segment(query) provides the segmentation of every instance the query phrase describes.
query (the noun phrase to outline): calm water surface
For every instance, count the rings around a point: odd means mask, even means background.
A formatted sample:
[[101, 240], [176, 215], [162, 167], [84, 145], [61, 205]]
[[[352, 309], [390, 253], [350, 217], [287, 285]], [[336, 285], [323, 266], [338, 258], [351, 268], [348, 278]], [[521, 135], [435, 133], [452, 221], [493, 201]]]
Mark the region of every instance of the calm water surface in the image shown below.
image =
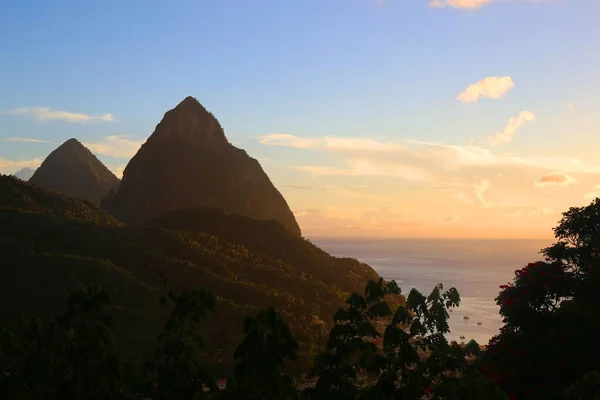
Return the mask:
[[464, 342], [474, 339], [481, 344], [487, 344], [488, 340], [497, 333], [501, 324], [501, 318], [494, 300], [499, 291], [499, 286], [512, 280], [515, 270], [530, 262], [542, 259], [538, 252], [551, 244], [552, 240], [465, 240], [443, 239], [428, 240], [406, 239], [350, 239], [312, 238], [312, 242], [331, 254], [340, 257], [352, 257], [370, 265], [386, 280], [395, 279], [406, 295], [414, 287], [425, 294], [429, 293], [437, 283], [443, 283], [445, 288], [456, 287], [461, 296], [461, 305], [450, 313], [449, 324], [452, 332], [447, 336], [449, 340], [463, 341], [459, 336], [465, 336]]

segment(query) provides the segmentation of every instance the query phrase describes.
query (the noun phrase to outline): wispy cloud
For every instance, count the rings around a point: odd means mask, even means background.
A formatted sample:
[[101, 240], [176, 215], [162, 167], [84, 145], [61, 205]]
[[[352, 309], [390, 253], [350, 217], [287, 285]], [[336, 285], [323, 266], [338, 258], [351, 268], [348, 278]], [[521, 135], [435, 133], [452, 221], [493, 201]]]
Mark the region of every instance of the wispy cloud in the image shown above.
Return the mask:
[[505, 127], [503, 132], [499, 132], [493, 135], [489, 139], [489, 141], [492, 146], [496, 146], [500, 144], [505, 143], [511, 142], [516, 132], [528, 122], [535, 120], [535, 115], [529, 111], [523, 111], [517, 116], [511, 118]]
[[[538, 169], [545, 170], [558, 170], [568, 173], [587, 173], [600, 174], [600, 164], [592, 164], [584, 163], [579, 159], [566, 156], [556, 157], [538, 156], [534, 154], [522, 156], [508, 153], [495, 152], [489, 149], [471, 145], [457, 145], [408, 139], [391, 142], [368, 140], [376, 142], [370, 149], [349, 151], [338, 149], [328, 149], [331, 153], [344, 155], [349, 159], [366, 159], [377, 165], [385, 164], [392, 165], [417, 165], [424, 169], [441, 168], [447, 171], [454, 171], [465, 168], [490, 168], [494, 167], [505, 168], [509, 167]], [[283, 141], [278, 139], [282, 134], [276, 134], [273, 139], [271, 134], [263, 136], [259, 139], [262, 144], [303, 149], [324, 149], [307, 143], [317, 143], [323, 140], [318, 138], [302, 138], [291, 135], [285, 135], [295, 139]], [[319, 169], [314, 171], [336, 171], [337, 166], [311, 166]], [[339, 140], [346, 139], [353, 144], [358, 138], [336, 138]], [[517, 122], [508, 123], [508, 127], [519, 125], [517, 116]], [[373, 151], [377, 147], [381, 151]]]
[[403, 165], [395, 163], [375, 163], [369, 160], [363, 159], [354, 160], [350, 158], [347, 162], [347, 167], [323, 166], [294, 166], [293, 168], [297, 170], [308, 172], [314, 175], [322, 176], [326, 175], [335, 176], [381, 176], [394, 177], [411, 181], [429, 181], [433, 179], [432, 175], [424, 169], [409, 165]]
[[5, 173], [11, 173], [23, 168], [28, 167], [32, 168], [36, 168], [40, 166], [43, 160], [39, 158], [28, 160], [11, 160], [0, 158], [0, 172]]
[[449, 7], [457, 9], [466, 10], [474, 10], [479, 9], [484, 6], [489, 4], [501, 2], [540, 2], [545, 0], [431, 0], [428, 5], [433, 8], [438, 8]]
[[476, 9], [480, 8], [485, 5], [492, 3], [492, 0], [433, 0], [429, 3], [430, 7], [436, 8], [449, 7], [460, 9]]
[[283, 185], [286, 187], [299, 190], [304, 190], [323, 191], [328, 191], [332, 189], [328, 187], [326, 187], [308, 186], [300, 185]]
[[477, 103], [480, 98], [498, 99], [506, 95], [515, 85], [515, 84], [510, 76], [500, 77], [496, 76], [487, 77], [474, 84], [469, 85], [463, 92], [458, 95], [457, 100], [466, 103]]
[[54, 144], [55, 142], [43, 140], [32, 138], [26, 138], [13, 137], [4, 139], [5, 141], [12, 142], [16, 142], [35, 143]]
[[328, 136], [319, 138], [301, 138], [294, 135], [283, 133], [275, 133], [258, 137], [259, 142], [266, 145], [288, 147], [292, 147], [302, 149], [319, 149], [333, 151], [351, 151], [355, 150], [362, 151], [387, 152], [391, 152], [405, 149], [405, 146], [397, 143], [384, 142], [369, 138], [335, 137]]
[[486, 192], [491, 186], [491, 184], [489, 180], [484, 180], [475, 184], [474, 185], [475, 197], [480, 204], [485, 207], [491, 207], [495, 204], [492, 202], [487, 200], [484, 196]]
[[460, 202], [471, 204], [478, 204], [486, 208], [490, 208], [495, 206], [494, 202], [488, 200], [485, 196], [486, 192], [491, 188], [491, 182], [486, 179], [477, 182], [471, 185], [471, 192], [464, 192], [466, 191], [459, 192], [454, 195], [454, 199]]
[[[534, 182], [541, 181], [537, 185], [551, 185], [556, 181], [564, 184], [573, 182], [569, 177], [575, 177], [583, 184], [596, 183], [600, 173], [600, 163], [592, 163], [566, 155], [558, 156], [546, 156], [528, 152], [519, 154], [471, 145], [458, 145], [407, 139], [389, 139], [377, 140], [370, 138], [368, 150], [357, 150], [356, 146], [340, 145], [347, 139], [349, 143], [358, 143], [360, 138], [349, 138], [337, 137], [337, 144], [325, 150], [323, 137], [303, 137], [279, 134], [273, 137], [266, 135], [259, 140], [266, 145], [294, 147], [300, 152], [306, 152], [305, 159], [320, 160], [316, 162], [297, 163], [286, 167], [308, 173], [308, 184], [323, 187], [333, 184], [365, 183], [366, 178], [370, 185], [379, 185], [385, 182], [387, 186], [376, 191], [370, 190], [364, 191], [378, 194], [379, 198], [360, 198], [361, 204], [394, 206], [399, 202], [418, 209], [433, 197], [440, 196], [440, 203], [454, 205], [465, 224], [478, 224], [469, 220], [469, 214], [484, 213], [496, 219], [494, 223], [500, 224], [505, 223], [505, 213], [521, 210], [523, 218], [533, 218], [539, 214], [537, 209], [541, 207], [560, 209], [568, 206], [568, 192], [552, 198], [534, 187]], [[327, 197], [336, 199], [341, 204], [358, 203], [359, 195], [353, 196], [332, 191]], [[399, 197], [409, 189], [414, 191], [414, 195], [406, 196], [406, 202]], [[311, 197], [299, 193], [298, 196], [313, 205]], [[545, 178], [552, 171], [559, 171], [564, 177], [553, 176]], [[519, 229], [534, 229], [518, 220]], [[438, 216], [436, 220], [443, 224], [445, 216]], [[310, 155], [316, 151], [326, 154]]]
[[55, 110], [45, 107], [34, 107], [32, 108], [19, 108], [7, 111], [9, 112], [6, 113], [17, 116], [29, 116], [40, 122], [57, 121], [63, 121], [71, 123], [88, 123], [111, 122], [116, 122], [112, 114], [108, 113], [98, 116], [94, 116], [81, 113], [59, 110]]
[[127, 139], [123, 136], [109, 136], [104, 138], [104, 140], [100, 142], [91, 142], [83, 143], [89, 150], [95, 153], [118, 158], [129, 158], [136, 154], [136, 153], [144, 142], [139, 141], [135, 141]]
[[573, 184], [578, 183], [577, 179], [568, 174], [560, 172], [553, 172], [549, 174], [541, 177], [541, 178], [534, 182], [534, 186], [542, 188], [552, 186], [569, 185]]

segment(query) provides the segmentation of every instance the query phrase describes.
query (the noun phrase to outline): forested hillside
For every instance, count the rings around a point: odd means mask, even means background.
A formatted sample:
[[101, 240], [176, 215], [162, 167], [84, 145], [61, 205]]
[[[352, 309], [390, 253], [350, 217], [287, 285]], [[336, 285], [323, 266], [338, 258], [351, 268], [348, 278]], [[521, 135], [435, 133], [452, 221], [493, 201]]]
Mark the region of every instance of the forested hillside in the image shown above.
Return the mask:
[[205, 324], [206, 356], [208, 365], [216, 369], [230, 362], [234, 345], [240, 341], [243, 317], [265, 306], [276, 306], [300, 340], [302, 354], [316, 351], [328, 329], [330, 316], [351, 292], [360, 291], [368, 279], [378, 276], [371, 268], [355, 260], [334, 258], [308, 242], [290, 233], [277, 222], [259, 221], [214, 210], [194, 210], [189, 217], [180, 213], [163, 217], [147, 227], [133, 228], [125, 226], [94, 205], [6, 176], [0, 176], [0, 249], [3, 259], [0, 265], [0, 319], [13, 323], [22, 315], [52, 316], [61, 311], [67, 293], [83, 285], [96, 284], [106, 289], [114, 300], [117, 335], [124, 350], [136, 356], [144, 354], [152, 347], [157, 331], [164, 324], [165, 311], [159, 300], [170, 291], [181, 292], [197, 286], [208, 288], [217, 296], [219, 312]]

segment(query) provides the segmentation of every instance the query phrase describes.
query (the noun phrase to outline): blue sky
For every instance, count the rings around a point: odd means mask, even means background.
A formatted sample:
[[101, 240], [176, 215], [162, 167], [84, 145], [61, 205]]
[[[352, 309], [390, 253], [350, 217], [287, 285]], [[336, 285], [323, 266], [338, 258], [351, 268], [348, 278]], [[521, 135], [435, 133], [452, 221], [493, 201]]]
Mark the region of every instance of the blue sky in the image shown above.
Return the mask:
[[[540, 236], [552, 226], [566, 207], [588, 201], [600, 179], [596, 171], [600, 108], [600, 24], [600, 2], [593, 0], [446, 0], [446, 4], [420, 0], [185, 1], [117, 0], [100, 2], [21, 0], [0, 3], [0, 172], [9, 173], [26, 165], [36, 165], [59, 143], [71, 137], [79, 138], [117, 174], [167, 111], [188, 95], [194, 96], [218, 117], [230, 139], [260, 161], [295, 211], [303, 228], [316, 234], [405, 235], [475, 236], [493, 230], [492, 236]], [[376, 141], [392, 147], [412, 140], [431, 144], [385, 152], [323, 145], [323, 138]], [[483, 95], [467, 103], [456, 98], [470, 86], [489, 77], [505, 78], [490, 99]], [[490, 138], [525, 111], [535, 116], [518, 126], [508, 140], [493, 146]], [[498, 157], [494, 163], [456, 158], [465, 149]], [[555, 173], [556, 185], [534, 185], [537, 180]], [[290, 138], [312, 139], [308, 146]], [[18, 141], [14, 138], [53, 142], [41, 143]], [[477, 193], [485, 187], [486, 201]]]

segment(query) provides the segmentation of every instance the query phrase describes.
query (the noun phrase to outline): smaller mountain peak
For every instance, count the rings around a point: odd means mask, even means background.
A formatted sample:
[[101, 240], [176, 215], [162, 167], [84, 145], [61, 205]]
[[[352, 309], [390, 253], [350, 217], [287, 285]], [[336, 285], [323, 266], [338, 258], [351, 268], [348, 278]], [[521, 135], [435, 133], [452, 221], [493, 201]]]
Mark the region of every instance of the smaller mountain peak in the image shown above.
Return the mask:
[[79, 141], [71, 137], [48, 155], [29, 180], [31, 183], [53, 189], [71, 196], [90, 201], [97, 205], [105, 197], [112, 188], [117, 187], [120, 182], [118, 178]]
[[67, 154], [85, 154], [90, 151], [78, 140], [74, 138], [70, 138], [55, 149], [55, 153], [61, 155], [61, 157]]

